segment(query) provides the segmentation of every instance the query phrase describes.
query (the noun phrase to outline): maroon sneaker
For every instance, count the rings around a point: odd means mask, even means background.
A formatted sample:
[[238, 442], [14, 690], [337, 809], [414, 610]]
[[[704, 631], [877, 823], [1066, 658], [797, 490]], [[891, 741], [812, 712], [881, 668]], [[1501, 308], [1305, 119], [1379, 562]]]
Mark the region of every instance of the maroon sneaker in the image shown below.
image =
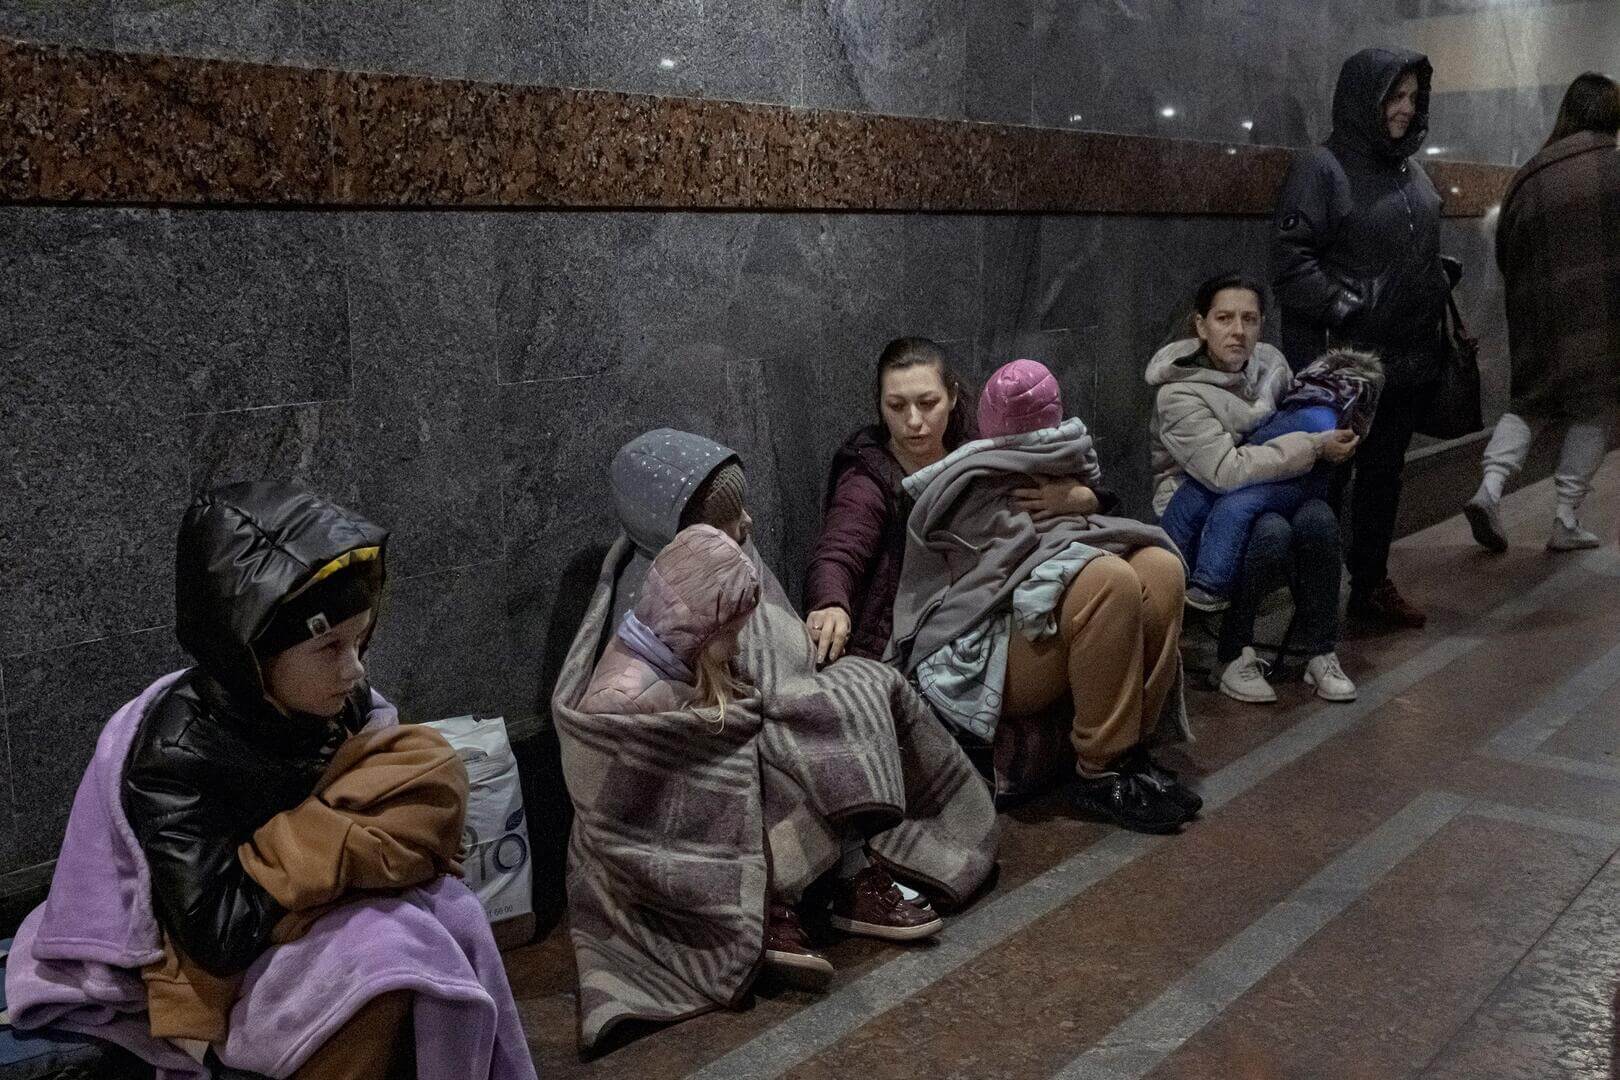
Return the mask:
[[834, 968], [825, 956], [811, 948], [797, 912], [791, 907], [771, 901], [767, 908], [767, 920], [765, 934], [765, 958], [767, 965], [786, 974], [827, 978], [833, 974]]
[[873, 863], [851, 878], [835, 882], [829, 921], [832, 926], [849, 933], [893, 941], [914, 941], [934, 935], [943, 927], [943, 922], [930, 906], [907, 901], [885, 868]]
[[1426, 624], [1427, 616], [1402, 596], [1391, 579], [1385, 578], [1370, 594], [1361, 598], [1352, 597], [1347, 609], [1347, 614], [1356, 619], [1367, 623], [1410, 629], [1422, 629]]

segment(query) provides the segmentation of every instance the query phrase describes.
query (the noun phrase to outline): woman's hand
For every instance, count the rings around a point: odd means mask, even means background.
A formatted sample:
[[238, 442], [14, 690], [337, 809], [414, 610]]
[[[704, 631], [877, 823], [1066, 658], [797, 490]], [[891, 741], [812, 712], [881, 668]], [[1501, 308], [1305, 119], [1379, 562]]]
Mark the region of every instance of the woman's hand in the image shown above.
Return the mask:
[[1034, 520], [1041, 521], [1068, 515], [1087, 515], [1098, 512], [1099, 502], [1094, 492], [1082, 482], [1072, 477], [1059, 477], [1042, 476], [1029, 478], [1031, 486], [1014, 489], [1013, 496], [1019, 508], [1029, 513]]
[[1339, 429], [1323, 433], [1318, 444], [1319, 456], [1332, 463], [1342, 463], [1351, 457], [1359, 443], [1359, 437], [1349, 430]]
[[847, 612], [841, 607], [833, 606], [812, 611], [806, 618], [806, 624], [816, 649], [818, 665], [837, 660], [843, 653], [851, 628], [851, 621]]

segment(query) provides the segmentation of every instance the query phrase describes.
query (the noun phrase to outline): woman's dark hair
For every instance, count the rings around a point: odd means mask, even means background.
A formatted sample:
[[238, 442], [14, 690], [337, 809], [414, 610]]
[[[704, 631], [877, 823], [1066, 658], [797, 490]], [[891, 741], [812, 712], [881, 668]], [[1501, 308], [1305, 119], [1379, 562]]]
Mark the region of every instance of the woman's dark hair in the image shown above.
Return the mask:
[[1207, 316], [1218, 294], [1228, 289], [1242, 289], [1250, 291], [1256, 295], [1262, 316], [1266, 313], [1269, 302], [1268, 290], [1264, 284], [1249, 275], [1239, 272], [1227, 272], [1209, 278], [1198, 287], [1194, 300], [1194, 313], [1200, 316]]
[[1613, 137], [1620, 133], [1620, 87], [1614, 80], [1595, 72], [1586, 72], [1576, 78], [1566, 91], [1553, 129], [1544, 147], [1569, 136], [1583, 132], [1593, 132]]
[[945, 388], [956, 399], [943, 436], [944, 448], [950, 451], [977, 437], [968, 395], [962, 381], [950, 366], [948, 355], [942, 346], [930, 339], [919, 337], [900, 337], [889, 342], [880, 353], [874, 381], [874, 398], [877, 404], [879, 424], [883, 422], [883, 376], [890, 371], [907, 369], [919, 365], [929, 365], [937, 371]]

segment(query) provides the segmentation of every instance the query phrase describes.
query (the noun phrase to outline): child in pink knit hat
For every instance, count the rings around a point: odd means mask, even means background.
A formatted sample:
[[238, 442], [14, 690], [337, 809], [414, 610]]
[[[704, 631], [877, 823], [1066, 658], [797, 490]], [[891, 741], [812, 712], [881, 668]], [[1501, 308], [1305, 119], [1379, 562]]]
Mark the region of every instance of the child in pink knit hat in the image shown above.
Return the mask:
[[989, 378], [980, 397], [978, 413], [979, 432], [984, 439], [1026, 433], [1057, 426], [1064, 418], [1060, 387], [1050, 370], [1036, 360], [1018, 359], [1001, 367]]

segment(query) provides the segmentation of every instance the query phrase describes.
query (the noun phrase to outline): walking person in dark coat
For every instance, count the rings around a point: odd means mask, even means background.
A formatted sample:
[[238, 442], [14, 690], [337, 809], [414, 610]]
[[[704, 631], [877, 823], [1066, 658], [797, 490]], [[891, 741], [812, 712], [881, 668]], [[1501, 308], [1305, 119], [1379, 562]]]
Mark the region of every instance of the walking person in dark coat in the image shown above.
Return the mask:
[[1427, 175], [1411, 158], [1426, 138], [1432, 67], [1424, 55], [1400, 50], [1368, 49], [1353, 55], [1341, 68], [1334, 99], [1332, 133], [1323, 145], [1297, 157], [1288, 176], [1274, 217], [1273, 283], [1284, 314], [1283, 343], [1288, 362], [1297, 371], [1333, 345], [1372, 350], [1383, 360], [1387, 381], [1375, 419], [1350, 466], [1356, 479], [1351, 497], [1351, 538], [1347, 558], [1351, 581], [1350, 615], [1365, 621], [1416, 629], [1426, 617], [1404, 599], [1386, 573], [1407, 449], [1439, 374], [1440, 330], [1448, 284], [1438, 256], [1441, 198]]
[[1565, 551], [1596, 547], [1600, 538], [1579, 525], [1578, 513], [1610, 441], [1620, 396], [1620, 122], [1620, 85], [1591, 71], [1578, 77], [1567, 90], [1553, 131], [1543, 148], [1515, 174], [1504, 199], [1496, 239], [1497, 262], [1505, 279], [1511, 365], [1511, 405], [1498, 423], [1483, 457], [1484, 482], [1464, 509], [1477, 541], [1495, 553], [1509, 546], [1497, 512], [1505, 484], [1521, 469], [1536, 431], [1553, 422], [1564, 426], [1562, 453], [1554, 476], [1558, 502], [1548, 550]]

